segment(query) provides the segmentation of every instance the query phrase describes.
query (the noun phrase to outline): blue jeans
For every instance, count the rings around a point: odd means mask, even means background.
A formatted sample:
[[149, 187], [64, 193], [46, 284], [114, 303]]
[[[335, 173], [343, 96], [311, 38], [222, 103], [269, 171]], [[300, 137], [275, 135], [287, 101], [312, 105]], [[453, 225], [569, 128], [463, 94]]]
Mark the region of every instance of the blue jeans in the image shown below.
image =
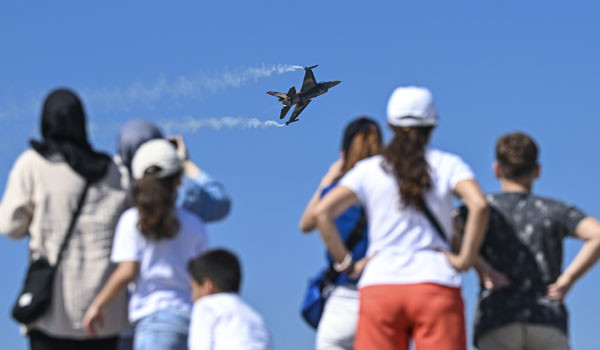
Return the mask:
[[154, 313], [143, 318], [137, 322], [135, 327], [134, 350], [187, 350], [187, 339], [190, 320], [188, 313], [184, 313], [180, 311], [168, 310], [162, 310]]

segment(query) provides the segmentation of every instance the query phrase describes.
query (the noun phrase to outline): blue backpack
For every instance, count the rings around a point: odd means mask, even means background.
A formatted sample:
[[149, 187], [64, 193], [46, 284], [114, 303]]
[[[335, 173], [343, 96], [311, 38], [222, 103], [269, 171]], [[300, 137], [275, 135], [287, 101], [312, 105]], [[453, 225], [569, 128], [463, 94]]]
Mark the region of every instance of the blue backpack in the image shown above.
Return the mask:
[[[304, 320], [313, 328], [317, 328], [323, 312], [327, 298], [336, 286], [336, 282], [340, 274], [333, 267], [333, 263], [330, 263], [328, 267], [318, 272], [314, 277], [310, 279], [301, 308], [301, 314]], [[362, 211], [360, 218], [345, 242], [346, 247], [350, 252], [354, 248], [363, 237], [366, 226], [366, 216]]]

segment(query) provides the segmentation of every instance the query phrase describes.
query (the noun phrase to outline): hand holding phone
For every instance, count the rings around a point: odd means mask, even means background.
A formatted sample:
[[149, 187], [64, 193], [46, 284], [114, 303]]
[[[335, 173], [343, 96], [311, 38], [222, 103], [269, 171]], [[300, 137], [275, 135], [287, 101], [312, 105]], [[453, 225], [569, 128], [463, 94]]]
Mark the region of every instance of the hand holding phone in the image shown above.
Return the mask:
[[182, 135], [178, 135], [174, 136], [168, 136], [167, 140], [172, 143], [177, 150], [178, 154], [184, 159], [187, 160], [189, 159], [189, 155], [188, 150]]

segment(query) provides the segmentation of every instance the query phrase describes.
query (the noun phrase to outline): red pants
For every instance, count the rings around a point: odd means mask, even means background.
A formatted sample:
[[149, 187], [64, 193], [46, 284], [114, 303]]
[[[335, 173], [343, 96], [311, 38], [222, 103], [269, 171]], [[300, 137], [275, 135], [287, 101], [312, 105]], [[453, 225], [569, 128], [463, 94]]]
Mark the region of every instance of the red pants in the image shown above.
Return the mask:
[[413, 340], [418, 350], [466, 350], [465, 324], [462, 298], [460, 288], [452, 288], [430, 283], [416, 284], [377, 285], [360, 288], [360, 310], [356, 336], [354, 345], [356, 350], [407, 350], [409, 345], [409, 338]]

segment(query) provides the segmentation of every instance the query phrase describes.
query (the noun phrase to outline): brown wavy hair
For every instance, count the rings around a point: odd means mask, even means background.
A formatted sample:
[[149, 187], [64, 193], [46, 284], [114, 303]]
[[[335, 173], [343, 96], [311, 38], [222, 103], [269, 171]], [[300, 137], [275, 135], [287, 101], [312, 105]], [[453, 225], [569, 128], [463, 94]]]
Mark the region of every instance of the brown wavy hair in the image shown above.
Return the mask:
[[496, 147], [496, 157], [500, 171], [503, 177], [510, 180], [516, 180], [531, 175], [536, 169], [538, 165], [538, 147], [532, 137], [522, 132], [515, 132], [503, 135], [497, 140]]
[[360, 131], [355, 134], [350, 143], [348, 149], [344, 150], [345, 157], [344, 158], [344, 163], [342, 169], [342, 176], [355, 166], [357, 162], [363, 159], [379, 154], [382, 148], [382, 138], [379, 129], [376, 124], [372, 124], [365, 127]]
[[147, 170], [143, 178], [135, 182], [133, 190], [133, 194], [135, 205], [138, 210], [139, 214], [138, 228], [145, 237], [156, 240], [167, 239], [175, 237], [179, 231], [180, 225], [175, 209], [175, 203], [177, 192], [177, 182], [181, 176], [181, 172], [175, 174], [164, 178], [160, 178], [156, 177], [157, 167], [153, 167]]
[[385, 170], [392, 172], [396, 179], [401, 200], [400, 207], [412, 207], [418, 210], [423, 210], [425, 206], [424, 193], [431, 188], [432, 182], [429, 165], [426, 160], [426, 146], [429, 140], [433, 127], [402, 127], [390, 126], [395, 135], [392, 141], [384, 149], [382, 153], [385, 161], [383, 165]]

